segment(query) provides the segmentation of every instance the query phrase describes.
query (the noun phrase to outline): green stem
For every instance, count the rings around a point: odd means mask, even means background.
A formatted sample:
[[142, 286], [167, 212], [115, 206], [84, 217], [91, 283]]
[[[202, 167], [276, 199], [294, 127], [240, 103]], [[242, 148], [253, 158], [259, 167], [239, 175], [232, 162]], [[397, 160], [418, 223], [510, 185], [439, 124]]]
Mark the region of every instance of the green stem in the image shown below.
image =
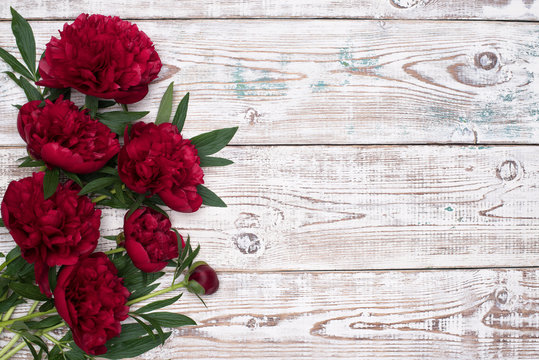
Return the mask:
[[0, 360], [6, 360], [10, 358], [10, 357], [14, 355], [19, 351], [27, 345], [23, 342], [21, 343], [6, 354], [4, 356], [0, 357]]
[[107, 256], [108, 255], [116, 253], [123, 252], [127, 249], [120, 247], [115, 249], [114, 249], [104, 252]]
[[25, 316], [4, 321], [0, 322], [0, 327], [4, 327], [18, 321], [23, 321], [28, 320], [33, 318], [51, 314], [56, 313], [56, 309], [52, 309], [44, 312], [39, 312], [31, 314], [29, 314]]
[[62, 343], [52, 336], [47, 333], [44, 333], [43, 336], [48, 339], [60, 348], [62, 348], [65, 346]]
[[7, 261], [6, 261], [0, 265], [0, 271], [1, 271], [8, 265], [19, 257], [21, 256], [19, 255], [17, 255], [17, 256]]
[[97, 197], [93, 199], [92, 198], [92, 203], [97, 203], [108, 198], [108, 196], [106, 195], [102, 195], [98, 197]]
[[141, 302], [148, 299], [152, 298], [156, 296], [164, 294], [182, 287], [184, 287], [187, 285], [187, 281], [185, 280], [181, 282], [173, 285], [169, 287], [146, 295], [132, 300], [128, 301], [126, 305], [130, 305]]
[[[20, 338], [21, 337], [19, 334], [15, 334], [8, 344], [0, 351], [0, 357], [6, 353]], [[39, 301], [35, 301], [32, 305], [28, 312], [28, 315], [32, 314], [33, 312], [37, 307], [39, 303]], [[12, 355], [10, 355], [5, 358], [8, 358]], [[9, 317], [6, 319], [2, 319], [5, 320], [9, 319]], [[25, 343], [20, 343], [23, 344], [23, 348]], [[20, 350], [19, 348], [18, 350], [14, 352], [16, 352]], [[4, 359], [2, 358], [0, 358], [0, 359]]]

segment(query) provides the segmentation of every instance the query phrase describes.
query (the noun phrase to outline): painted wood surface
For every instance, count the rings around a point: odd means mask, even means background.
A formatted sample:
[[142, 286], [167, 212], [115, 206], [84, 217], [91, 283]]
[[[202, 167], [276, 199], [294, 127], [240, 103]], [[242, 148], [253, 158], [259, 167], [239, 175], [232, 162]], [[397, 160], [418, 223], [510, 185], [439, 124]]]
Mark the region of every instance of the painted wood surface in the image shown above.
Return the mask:
[[[223, 155], [236, 163], [231, 167], [206, 169], [205, 184], [226, 201], [229, 208], [204, 208], [193, 214], [171, 213], [172, 223], [202, 247], [201, 256], [208, 259], [220, 270], [244, 271], [377, 269], [442, 267], [539, 266], [539, 160], [536, 146], [489, 147], [465, 146], [402, 146], [398, 147], [312, 146], [247, 147], [241, 146], [227, 148]], [[25, 155], [22, 148], [3, 148], [0, 163], [0, 193], [4, 192], [9, 180], [30, 174], [30, 170], [16, 168], [16, 159]], [[122, 231], [124, 212], [109, 209], [104, 212], [102, 230], [104, 235], [115, 235]], [[13, 243], [3, 230], [1, 235], [0, 252], [9, 249]], [[103, 239], [105, 246], [114, 246]]]
[[155, 19], [172, 18], [182, 19], [187, 18], [324, 18], [397, 19], [468, 19], [535, 20], [539, 19], [539, 2], [532, 0], [353, 0], [295, 0], [291, 1], [273, 0], [225, 0], [221, 1], [207, 0], [133, 0], [42, 0], [38, 2], [27, 0], [10, 1], [0, 3], [0, 19], [10, 19], [9, 5], [14, 6], [20, 12], [31, 18], [63, 19], [75, 17], [82, 12], [118, 15], [124, 18], [142, 19], [149, 18]]
[[[138, 359], [259, 359], [263, 358], [282, 359], [453, 359], [486, 360], [539, 359], [539, 303], [538, 299], [539, 271], [530, 269], [500, 270], [483, 270], [359, 272], [221, 273], [221, 289], [213, 296], [207, 298], [207, 310], [193, 295], [187, 294], [173, 307], [174, 311], [187, 314], [198, 322], [199, 326], [176, 329], [164, 347], [153, 350]], [[29, 354], [23, 354], [19, 358], [28, 358]]]
[[[198, 20], [194, 21], [139, 21], [139, 25], [154, 41], [165, 64], [160, 80], [152, 86], [148, 97], [133, 109], [153, 110], [147, 119], [152, 120], [164, 91], [170, 81], [176, 81], [175, 102], [179, 101], [186, 91], [191, 91], [190, 111], [185, 131], [188, 136], [211, 129], [240, 125], [240, 130], [234, 140], [234, 144], [388, 144], [423, 143], [539, 143], [539, 34], [537, 25], [525, 23], [470, 22], [312, 20], [229, 20], [219, 21]], [[22, 144], [16, 134], [16, 109], [10, 105], [22, 101], [23, 93], [2, 73], [0, 95], [0, 145]], [[32, 22], [41, 48], [64, 22]], [[7, 21], [0, 24], [0, 45], [13, 52], [16, 48]], [[2, 63], [0, 71], [8, 69]]]

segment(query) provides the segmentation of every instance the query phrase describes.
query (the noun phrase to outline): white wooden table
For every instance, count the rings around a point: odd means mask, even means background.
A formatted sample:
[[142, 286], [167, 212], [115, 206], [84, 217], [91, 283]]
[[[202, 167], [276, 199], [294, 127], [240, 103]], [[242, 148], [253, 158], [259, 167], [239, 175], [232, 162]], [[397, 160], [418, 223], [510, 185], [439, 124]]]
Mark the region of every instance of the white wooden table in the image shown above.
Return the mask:
[[[173, 224], [203, 247], [200, 255], [220, 271], [221, 289], [207, 300], [207, 310], [192, 296], [186, 296], [172, 309], [192, 317], [201, 325], [177, 330], [165, 346], [139, 358], [161, 359], [260, 358], [301, 359], [374, 359], [539, 359], [539, 22], [539, 2], [526, 0], [289, 0], [149, 0], [19, 1], [11, 5], [31, 21], [40, 51], [61, 26], [83, 12], [119, 15], [137, 23], [153, 40], [164, 64], [159, 80], [151, 86], [149, 96], [136, 109], [152, 111], [147, 120], [155, 116], [160, 97], [171, 80], [176, 83], [175, 103], [189, 90], [191, 98], [185, 136], [223, 127], [240, 126], [239, 133], [223, 155], [235, 161], [235, 166], [207, 169], [206, 183], [229, 204], [228, 209], [204, 208], [194, 214], [172, 214]], [[16, 110], [10, 104], [22, 102], [23, 94], [4, 74], [0, 74], [0, 193], [4, 192], [9, 181], [30, 174], [14, 164], [26, 152], [16, 130]], [[0, 3], [0, 46], [15, 51], [15, 42], [10, 33], [9, 2]], [[104, 211], [103, 235], [116, 234], [122, 226], [122, 212]], [[4, 229], [0, 238], [0, 251], [9, 249], [14, 243]]]

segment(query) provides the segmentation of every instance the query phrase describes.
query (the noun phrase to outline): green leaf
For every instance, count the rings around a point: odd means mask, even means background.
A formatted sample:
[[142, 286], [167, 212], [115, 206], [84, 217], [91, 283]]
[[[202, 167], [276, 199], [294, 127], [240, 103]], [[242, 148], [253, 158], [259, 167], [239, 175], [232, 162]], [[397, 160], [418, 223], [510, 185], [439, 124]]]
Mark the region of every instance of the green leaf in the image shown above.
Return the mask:
[[31, 329], [45, 329], [56, 325], [62, 322], [63, 321], [60, 315], [55, 315], [48, 317], [40, 321], [27, 321], [25, 322], [27, 326]]
[[157, 288], [160, 284], [161, 283], [156, 283], [140, 289], [140, 290], [132, 292], [129, 298], [129, 300], [132, 300], [146, 295], [150, 293]]
[[60, 169], [56, 168], [51, 169], [46, 169], [45, 174], [43, 181], [44, 199], [47, 199], [52, 196], [55, 192], [58, 186], [59, 182], [59, 170]]
[[52, 309], [53, 307], [54, 309], [54, 301], [51, 299], [49, 299], [49, 300], [45, 302], [41, 305], [40, 304], [39, 310], [40, 312], [44, 312]]
[[152, 318], [152, 320], [156, 321], [163, 327], [178, 327], [190, 325], [196, 325], [196, 322], [192, 319], [184, 315], [175, 313], [167, 312], [154, 312], [149, 314], [144, 314], [145, 318]]
[[98, 172], [107, 174], [115, 176], [118, 176], [118, 171], [116, 170], [118, 169], [109, 166], [101, 168]]
[[228, 128], [216, 130], [198, 135], [190, 139], [197, 149], [199, 157], [210, 155], [216, 153], [227, 145], [233, 137], [237, 131], [239, 127], [231, 127], [233, 128]]
[[135, 339], [146, 333], [146, 330], [137, 323], [129, 323], [121, 325], [121, 331], [119, 337], [111, 338], [107, 343], [107, 347], [113, 344], [116, 344], [124, 342]]
[[43, 166], [46, 164], [41, 160], [34, 160], [28, 156], [24, 158], [23, 157], [24, 161], [17, 167], [38, 167]]
[[21, 335], [27, 340], [37, 345], [44, 351], [48, 354], [48, 347], [45, 343], [40, 337], [30, 333], [26, 332], [22, 332]]
[[37, 286], [29, 284], [17, 282], [12, 281], [8, 286], [16, 293], [25, 298], [36, 300], [44, 301], [48, 300], [48, 297], [42, 294]]
[[16, 75], [12, 72], [8, 71], [3, 72], [8, 75], [9, 78], [13, 81], [20, 87], [21, 87], [20, 82]]
[[21, 76], [19, 79], [19, 85], [23, 90], [29, 102], [30, 101], [39, 100], [43, 100], [43, 97], [36, 87], [28, 82], [28, 80]]
[[153, 338], [151, 339], [155, 338], [155, 334], [153, 332], [153, 328], [148, 325], [141, 320], [135, 317], [136, 316], [131, 316], [147, 333], [149, 335]]
[[[11, 23], [12, 31], [16, 39], [16, 42], [23, 59], [31, 73], [34, 74], [36, 70], [36, 47], [33, 32], [27, 21], [16, 11], [12, 8], [10, 8], [12, 16], [12, 21]], [[34, 75], [29, 79], [35, 80]]]
[[69, 179], [73, 181], [82, 188], [83, 184], [81, 180], [78, 175], [67, 171], [63, 170], [63, 174]]
[[163, 300], [156, 301], [146, 305], [136, 310], [135, 313], [140, 314], [146, 313], [149, 312], [174, 304], [183, 294], [181, 292], [180, 294], [171, 298]]
[[[0, 219], [0, 227], [5, 227], [5, 225], [3, 219]], [[4, 257], [3, 253], [2, 256], [3, 257]]]
[[227, 207], [223, 200], [222, 200], [214, 193], [203, 185], [199, 185], [198, 184], [197, 189], [198, 194], [202, 197], [203, 203], [204, 205], [216, 207]]
[[182, 99], [180, 103], [179, 103], [172, 122], [173, 125], [177, 126], [177, 127], [180, 133], [181, 132], [183, 128], [185, 121], [187, 113], [188, 108], [189, 96], [189, 91]]
[[192, 263], [198, 254], [200, 250], [200, 246], [197, 246], [197, 247], [194, 251], [190, 252], [188, 256], [183, 260], [182, 261], [180, 265], [176, 268], [174, 277], [177, 278], [186, 268], [190, 267]]
[[34, 80], [34, 77], [23, 64], [18, 61], [17, 59], [2, 48], [0, 48], [0, 58], [6, 62], [13, 70], [14, 71], [22, 75], [31, 80]]
[[146, 196], [144, 195], [146, 194], [138, 194], [137, 198], [135, 200], [130, 207], [128, 212], [126, 216], [129, 217], [134, 211], [140, 207]]
[[52, 292], [53, 292], [56, 286], [57, 280], [56, 266], [51, 266], [49, 269], [48, 276], [50, 288]]
[[112, 185], [117, 182], [120, 181], [117, 177], [102, 177], [94, 180], [90, 182], [83, 187], [79, 193], [80, 196], [85, 195], [89, 193], [95, 192], [102, 189]]
[[233, 164], [233, 161], [224, 158], [216, 157], [205, 156], [200, 158], [200, 166], [203, 167], [228, 166], [227, 165]]
[[164, 343], [167, 338], [165, 335], [159, 322], [153, 318], [148, 314], [144, 315], [143, 314], [139, 314], [139, 316], [146, 320], [154, 327], [157, 332], [159, 337], [161, 340], [161, 344], [165, 344]]
[[[108, 348], [108, 352], [99, 357], [110, 359], [117, 359], [130, 358], [138, 356], [160, 345], [162, 341], [158, 338], [153, 338], [148, 335], [142, 337], [125, 341], [125, 342], [116, 343], [112, 343]], [[171, 333], [167, 332], [165, 335], [165, 339], [169, 337]]]
[[41, 360], [41, 359], [35, 349], [31, 344], [31, 342], [25, 338], [23, 334], [23, 340], [30, 351], [34, 359], [35, 360]]
[[161, 100], [155, 122], [156, 125], [163, 123], [169, 122], [172, 111], [173, 91], [174, 81], [168, 87], [163, 96]]
[[107, 108], [115, 105], [116, 103], [116, 101], [112, 100], [99, 100], [98, 104], [98, 108]]
[[149, 113], [148, 111], [138, 112], [110, 111], [112, 112], [99, 113], [96, 115], [98, 120], [105, 125], [110, 128], [112, 132], [117, 133], [115, 134], [123, 135], [126, 125], [130, 124], [134, 121], [141, 119]]
[[65, 99], [69, 100], [71, 97], [71, 88], [63, 88], [59, 89], [53, 88], [46, 88], [44, 89], [50, 93], [50, 95], [46, 98], [51, 101], [55, 101], [57, 99], [61, 96]]
[[90, 95], [86, 95], [85, 100], [85, 106], [89, 111], [90, 116], [95, 119], [97, 112], [99, 99], [96, 97]]
[[18, 294], [14, 293], [12, 293], [8, 298], [0, 302], [0, 313], [4, 313], [12, 307], [26, 302], [22, 299], [20, 299]]

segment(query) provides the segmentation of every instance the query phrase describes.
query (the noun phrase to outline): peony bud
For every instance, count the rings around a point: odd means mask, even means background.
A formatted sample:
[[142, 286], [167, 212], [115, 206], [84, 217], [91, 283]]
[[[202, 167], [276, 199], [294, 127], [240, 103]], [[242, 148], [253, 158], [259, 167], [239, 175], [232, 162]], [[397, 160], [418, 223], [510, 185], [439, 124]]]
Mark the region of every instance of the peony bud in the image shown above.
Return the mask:
[[208, 265], [204, 262], [200, 261], [192, 265], [189, 273], [188, 278], [189, 282], [187, 287], [189, 291], [202, 295], [210, 295], [214, 293], [218, 290], [219, 286], [219, 281], [215, 270]]

